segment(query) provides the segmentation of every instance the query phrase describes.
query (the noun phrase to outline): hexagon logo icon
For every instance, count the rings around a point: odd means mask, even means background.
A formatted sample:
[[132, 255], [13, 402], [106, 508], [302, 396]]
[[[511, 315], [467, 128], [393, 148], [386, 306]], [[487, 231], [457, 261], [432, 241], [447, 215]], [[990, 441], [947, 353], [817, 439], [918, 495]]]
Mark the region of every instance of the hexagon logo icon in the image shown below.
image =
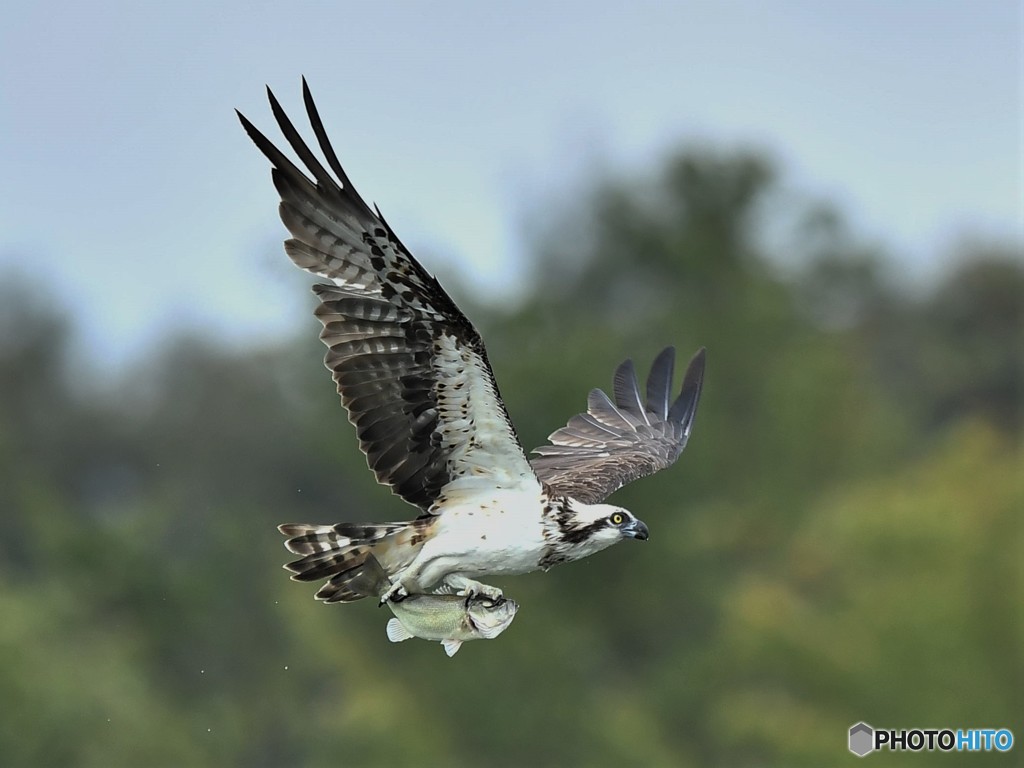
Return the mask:
[[850, 751], [859, 757], [863, 757], [874, 750], [873, 741], [873, 735], [874, 729], [869, 725], [863, 722], [858, 722], [849, 729], [849, 739], [848, 746]]

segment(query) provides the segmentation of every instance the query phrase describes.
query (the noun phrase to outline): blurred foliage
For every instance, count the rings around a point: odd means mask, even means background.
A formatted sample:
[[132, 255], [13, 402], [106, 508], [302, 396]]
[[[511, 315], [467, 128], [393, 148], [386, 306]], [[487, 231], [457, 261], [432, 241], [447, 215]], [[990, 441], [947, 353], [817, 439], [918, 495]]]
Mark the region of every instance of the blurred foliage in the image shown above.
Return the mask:
[[[0, 765], [744, 765], [818, 766], [847, 760], [846, 729], [858, 720], [889, 727], [1013, 727], [1019, 740], [1024, 700], [1024, 485], [1022, 481], [1024, 264], [1015, 248], [967, 244], [937, 285], [910, 293], [884, 278], [887, 256], [856, 241], [837, 212], [820, 207], [797, 213], [805, 254], [785, 271], [764, 245], [763, 216], [782, 205], [773, 166], [758, 155], [688, 153], [673, 158], [653, 181], [609, 181], [594, 192], [588, 209], [551, 226], [534, 262], [535, 291], [514, 311], [462, 302], [484, 333], [500, 385], [525, 445], [535, 446], [583, 405], [588, 388], [607, 385], [615, 364], [631, 355], [643, 369], [663, 345], [674, 342], [684, 355], [706, 344], [710, 365], [694, 438], [677, 467], [621, 490], [615, 499], [649, 522], [651, 542], [621, 545], [585, 561], [502, 583], [524, 606], [512, 629], [494, 642], [472, 643], [452, 661], [433, 643], [388, 644], [384, 613], [369, 604], [325, 607], [283, 573], [278, 522], [400, 518], [412, 512], [373, 484], [324, 370], [311, 316], [288, 348], [223, 349], [194, 337], [164, 338], [131, 375], [97, 390], [76, 367], [73, 312], [52, 306], [23, 279], [0, 283], [0, 595], [0, 697], [9, 704], [0, 723]], [[875, 755], [877, 765], [895, 764], [905, 756]], [[1011, 755], [986, 755], [992, 765], [1010, 764]]]

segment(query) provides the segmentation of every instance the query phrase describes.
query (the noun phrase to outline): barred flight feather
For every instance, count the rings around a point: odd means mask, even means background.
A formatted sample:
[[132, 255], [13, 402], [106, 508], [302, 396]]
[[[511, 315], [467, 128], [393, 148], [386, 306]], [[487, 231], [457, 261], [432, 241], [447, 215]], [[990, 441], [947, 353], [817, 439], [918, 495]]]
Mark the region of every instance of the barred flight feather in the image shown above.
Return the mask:
[[304, 101], [316, 139], [333, 174], [322, 165], [268, 90], [272, 111], [286, 139], [312, 180], [240, 114], [244, 128], [273, 165], [272, 178], [281, 197], [280, 216], [293, 238], [286, 241], [286, 252], [298, 267], [333, 282], [313, 286], [321, 302], [315, 313], [323, 326], [321, 338], [328, 349], [325, 360], [376, 479], [425, 512], [437, 511], [433, 504], [447, 485], [470, 470], [494, 475], [500, 484], [536, 487], [537, 482], [503, 404], [479, 334], [437, 282], [405, 248], [377, 210], [370, 209], [357, 193], [337, 160], [305, 82]]
[[613, 378], [614, 403], [603, 391], [596, 389], [589, 394], [587, 412], [573, 416], [567, 424], [549, 437], [550, 445], [537, 447], [531, 463], [539, 478], [556, 492], [589, 503], [601, 503], [613, 492], [627, 483], [665, 468], [675, 462], [688, 441], [701, 392], [705, 363], [705, 350], [701, 348], [689, 362], [681, 391], [675, 402], [669, 405], [675, 354], [674, 348], [668, 347], [659, 354], [652, 365], [646, 388], [647, 403], [641, 402], [637, 377], [632, 361], [628, 359], [618, 367]]

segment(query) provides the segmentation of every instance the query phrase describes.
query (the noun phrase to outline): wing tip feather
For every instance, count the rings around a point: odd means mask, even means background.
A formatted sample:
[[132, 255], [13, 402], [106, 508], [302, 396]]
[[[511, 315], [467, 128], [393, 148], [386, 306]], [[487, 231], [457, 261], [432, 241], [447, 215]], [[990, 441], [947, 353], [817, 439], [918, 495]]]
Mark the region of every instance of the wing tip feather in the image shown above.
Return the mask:
[[694, 354], [689, 361], [679, 395], [672, 405], [668, 418], [681, 424], [685, 435], [689, 435], [694, 421], [702, 390], [706, 363], [706, 347], [701, 346]]

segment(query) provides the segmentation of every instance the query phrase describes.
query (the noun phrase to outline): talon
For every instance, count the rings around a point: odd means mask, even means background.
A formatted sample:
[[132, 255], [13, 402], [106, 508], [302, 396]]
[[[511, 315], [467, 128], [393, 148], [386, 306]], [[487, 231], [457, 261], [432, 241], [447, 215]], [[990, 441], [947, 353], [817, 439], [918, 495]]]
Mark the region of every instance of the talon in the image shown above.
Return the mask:
[[503, 593], [501, 589], [472, 580], [463, 578], [455, 579], [450, 578], [446, 581], [450, 586], [456, 589], [456, 594], [467, 598], [467, 601], [479, 596], [481, 596], [493, 602], [499, 601], [503, 599]]
[[380, 596], [379, 607], [390, 601], [397, 603], [408, 597], [408, 592], [400, 582], [396, 582], [385, 592]]
[[496, 602], [503, 600], [503, 591], [499, 588], [483, 584], [478, 584], [473, 596], [481, 595], [491, 601]]

